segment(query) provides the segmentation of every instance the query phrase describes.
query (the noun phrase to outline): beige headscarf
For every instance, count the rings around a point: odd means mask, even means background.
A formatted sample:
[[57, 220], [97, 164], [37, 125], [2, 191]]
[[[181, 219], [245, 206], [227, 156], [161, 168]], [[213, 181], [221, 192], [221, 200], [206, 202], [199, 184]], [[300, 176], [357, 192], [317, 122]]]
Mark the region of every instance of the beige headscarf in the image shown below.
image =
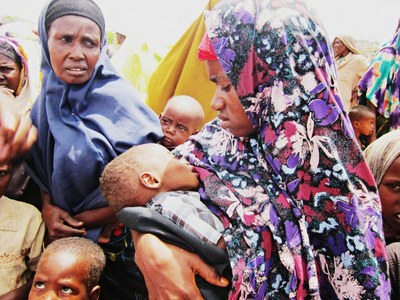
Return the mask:
[[376, 140], [367, 147], [364, 151], [364, 155], [369, 166], [375, 178], [377, 185], [379, 186], [385, 174], [395, 159], [397, 159], [400, 155], [400, 129], [385, 134]]
[[337, 36], [336, 36], [351, 52], [355, 54], [359, 54], [359, 50], [357, 49], [356, 42], [352, 36], [345, 34], [341, 34]]

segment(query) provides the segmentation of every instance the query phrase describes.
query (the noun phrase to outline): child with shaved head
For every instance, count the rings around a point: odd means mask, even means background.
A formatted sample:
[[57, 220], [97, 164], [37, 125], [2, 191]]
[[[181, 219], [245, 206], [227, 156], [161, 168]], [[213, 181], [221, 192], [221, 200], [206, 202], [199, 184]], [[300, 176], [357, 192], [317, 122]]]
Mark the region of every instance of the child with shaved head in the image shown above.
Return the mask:
[[178, 96], [174, 96], [170, 98], [165, 106], [163, 111], [160, 115], [160, 122], [164, 136], [160, 143], [164, 146], [171, 150], [177, 146], [187, 141], [190, 136], [198, 132], [201, 127], [204, 120], [204, 111], [200, 103], [193, 97], [185, 95], [180, 95]]
[[357, 139], [358, 143], [363, 150], [368, 146], [370, 142], [370, 138], [375, 131], [376, 115], [372, 109], [364, 105], [358, 105], [354, 107], [349, 111], [349, 117]]
[[105, 266], [105, 256], [102, 249], [96, 244], [88, 239], [80, 237], [69, 237], [56, 240], [45, 249], [40, 258], [29, 296], [29, 300], [38, 299], [63, 299], [86, 300], [95, 300], [99, 299], [100, 289], [99, 282], [101, 274]]
[[[111, 208], [117, 213], [117, 217], [129, 228], [137, 230], [136, 225], [148, 224], [142, 232], [155, 232], [161, 239], [166, 238], [168, 243], [172, 239], [180, 244], [184, 243], [192, 251], [202, 254], [206, 253], [203, 258], [216, 268], [218, 272], [228, 277], [231, 272], [222, 234], [224, 228], [221, 222], [200, 199], [200, 194], [196, 191], [199, 187], [199, 181], [196, 169], [185, 161], [179, 160], [165, 147], [159, 144], [152, 143], [135, 146], [120, 155], [109, 163], [104, 170], [100, 179], [100, 188], [103, 195], [107, 200]], [[228, 288], [214, 286], [197, 277], [196, 281], [204, 299], [227, 299]], [[144, 206], [150, 209], [153, 213], [146, 214], [150, 211], [140, 207]], [[160, 234], [162, 232], [168, 232], [167, 236]], [[141, 219], [142, 213], [147, 216]]]
[[118, 212], [125, 207], [140, 206], [147, 206], [166, 216], [178, 225], [202, 240], [216, 244], [224, 242], [221, 233], [224, 229], [218, 218], [200, 201], [200, 197], [197, 191], [199, 184], [198, 175], [195, 171], [194, 167], [186, 162], [177, 159], [168, 149], [161, 145], [151, 143], [132, 147], [109, 163], [104, 170], [100, 179], [100, 187], [111, 208]]

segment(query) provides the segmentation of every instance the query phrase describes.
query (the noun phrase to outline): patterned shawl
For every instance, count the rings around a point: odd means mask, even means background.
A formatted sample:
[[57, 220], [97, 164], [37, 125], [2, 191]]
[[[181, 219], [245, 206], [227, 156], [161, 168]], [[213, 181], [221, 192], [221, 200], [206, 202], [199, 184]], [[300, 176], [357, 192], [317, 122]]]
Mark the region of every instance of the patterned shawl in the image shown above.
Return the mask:
[[[85, 210], [106, 206], [107, 202], [100, 194], [98, 180], [105, 165], [112, 159], [134, 145], [156, 141], [161, 138], [162, 132], [156, 114], [146, 106], [128, 82], [122, 79], [114, 70], [106, 54], [106, 38], [103, 32], [101, 54], [91, 78], [83, 85], [70, 85], [57, 78], [51, 67], [45, 27], [45, 18], [47, 7], [45, 7], [40, 15], [39, 24], [39, 35], [42, 47], [42, 56], [41, 71], [43, 75], [43, 79], [41, 92], [32, 109], [31, 116], [34, 124], [38, 129], [38, 141], [31, 151], [31, 157], [29, 161], [33, 178], [37, 181], [41, 188], [50, 193], [53, 199], [53, 204], [74, 215]], [[88, 237], [96, 241], [100, 228], [88, 232]]]
[[371, 62], [369, 67], [359, 82], [358, 87], [360, 93], [365, 93], [366, 99], [372, 103], [383, 117], [389, 120], [390, 128], [392, 130], [400, 127], [400, 110], [399, 106], [400, 90], [400, 35], [400, 28], [399, 28], [393, 38], [382, 46]]
[[381, 208], [375, 183], [356, 141], [348, 119], [343, 112], [343, 106], [336, 89], [336, 75], [333, 62], [333, 51], [322, 27], [299, 0], [235, 0], [222, 2], [206, 15], [207, 31], [220, 62], [236, 90], [247, 114], [257, 131], [246, 139], [236, 138], [218, 126], [218, 119], [209, 123], [187, 143], [177, 148], [174, 153], [184, 156], [193, 164], [202, 168], [200, 175], [204, 185], [203, 196], [205, 201], [220, 217], [226, 229], [224, 234], [233, 272], [230, 299], [389, 299], [390, 287], [388, 279], [385, 246], [382, 227]]

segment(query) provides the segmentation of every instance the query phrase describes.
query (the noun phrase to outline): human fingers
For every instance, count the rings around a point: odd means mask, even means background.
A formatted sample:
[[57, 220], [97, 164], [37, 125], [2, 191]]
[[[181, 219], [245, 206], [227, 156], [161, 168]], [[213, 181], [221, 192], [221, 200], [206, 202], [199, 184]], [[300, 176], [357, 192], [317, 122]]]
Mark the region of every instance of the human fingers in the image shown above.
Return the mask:
[[79, 229], [73, 228], [67, 225], [60, 222], [61, 223], [54, 224], [51, 231], [50, 229], [49, 231], [49, 235], [50, 239], [54, 240], [67, 237], [74, 236], [82, 236], [86, 235], [86, 230], [84, 229]]
[[192, 267], [188, 264], [188, 260], [192, 259], [194, 254], [172, 245], [164, 242], [152, 234], [139, 234], [132, 232], [133, 238], [135, 245], [135, 261], [142, 272], [145, 278], [146, 285], [149, 292], [149, 299], [170, 299], [199, 300], [203, 299], [199, 290], [195, 282], [195, 274]]
[[214, 268], [205, 263], [199, 256], [195, 255], [194, 255], [192, 259], [188, 260], [194, 272], [203, 278], [208, 282], [211, 284], [222, 287], [225, 287], [229, 285], [229, 280], [226, 278], [219, 275]]
[[69, 214], [65, 212], [64, 212], [60, 214], [60, 218], [62, 222], [62, 223], [72, 228], [79, 230], [81, 230], [84, 225], [84, 223], [74, 218]]

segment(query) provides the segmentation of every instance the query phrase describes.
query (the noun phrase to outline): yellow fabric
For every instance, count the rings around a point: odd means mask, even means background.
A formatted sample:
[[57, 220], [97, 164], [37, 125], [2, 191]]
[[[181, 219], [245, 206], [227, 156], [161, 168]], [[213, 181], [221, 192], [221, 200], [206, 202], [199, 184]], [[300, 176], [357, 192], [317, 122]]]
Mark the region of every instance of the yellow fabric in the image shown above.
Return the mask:
[[[209, 121], [216, 116], [216, 112], [210, 109], [210, 103], [215, 91], [215, 85], [209, 81], [204, 62], [197, 59], [198, 46], [201, 41], [205, 31], [204, 15], [201, 14], [166, 55], [152, 75], [149, 81], [148, 88], [148, 96], [146, 102], [157, 114], [161, 113], [168, 99], [175, 95], [188, 95], [193, 97], [199, 101], [204, 109], [205, 115], [204, 123]], [[210, 0], [206, 6], [205, 10], [211, 10], [219, 0]]]
[[35, 266], [28, 264], [32, 259], [38, 258], [42, 251], [42, 246], [45, 230], [45, 226], [40, 213], [34, 206], [24, 202], [12, 200], [4, 196], [0, 198], [0, 292], [0, 296], [25, 284]]

